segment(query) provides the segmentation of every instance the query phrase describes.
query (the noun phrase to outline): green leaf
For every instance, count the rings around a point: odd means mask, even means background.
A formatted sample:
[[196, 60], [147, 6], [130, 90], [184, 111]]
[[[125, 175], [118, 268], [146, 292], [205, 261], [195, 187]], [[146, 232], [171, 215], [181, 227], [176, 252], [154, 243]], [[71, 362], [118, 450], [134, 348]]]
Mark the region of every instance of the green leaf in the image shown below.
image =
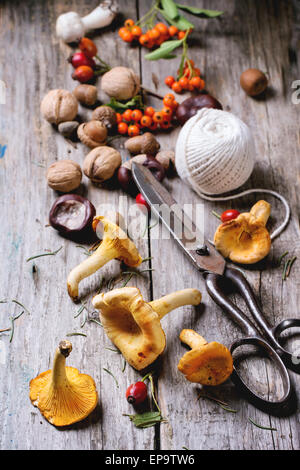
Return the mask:
[[172, 0], [161, 0], [161, 4], [163, 9], [168, 16], [172, 19], [175, 19], [178, 15], [178, 11], [176, 3]]
[[205, 18], [212, 18], [217, 17], [223, 14], [225, 12], [221, 11], [204, 9], [197, 8], [192, 6], [184, 5], [177, 4], [178, 8], [182, 10], [184, 10], [193, 15], [198, 16]]
[[150, 53], [146, 54], [145, 58], [149, 60], [157, 60], [163, 58], [169, 58], [171, 52], [182, 45], [183, 39], [181, 40], [177, 40], [165, 41], [169, 44], [163, 44], [157, 49]]
[[146, 412], [141, 414], [129, 415], [125, 414], [124, 416], [128, 416], [135, 426], [139, 428], [146, 428], [154, 426], [157, 423], [165, 421], [162, 417], [160, 411], [155, 411], [157, 412]]
[[144, 107], [141, 95], [137, 95], [130, 100], [126, 102], [122, 102], [118, 101], [114, 98], [111, 98], [110, 102], [106, 105], [111, 107], [117, 112], [122, 112], [127, 109], [130, 108], [134, 108], [143, 109]]
[[168, 15], [166, 14], [164, 10], [160, 9], [159, 10], [162, 15], [166, 20], [169, 24], [176, 26], [179, 30], [184, 30], [182, 31], [192, 28], [192, 29], [195, 27], [194, 24], [193, 24], [183, 16], [182, 15], [178, 15], [175, 19], [173, 19]]

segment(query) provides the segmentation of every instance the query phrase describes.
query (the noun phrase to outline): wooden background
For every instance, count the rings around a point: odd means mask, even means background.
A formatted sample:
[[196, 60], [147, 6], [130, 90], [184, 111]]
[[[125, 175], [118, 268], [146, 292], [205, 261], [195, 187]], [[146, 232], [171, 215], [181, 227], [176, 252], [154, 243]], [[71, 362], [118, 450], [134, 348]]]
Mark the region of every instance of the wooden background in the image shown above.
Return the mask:
[[[177, 363], [185, 350], [177, 337], [183, 327], [192, 327], [209, 340], [219, 340], [229, 345], [240, 333], [206, 294], [203, 280], [170, 240], [143, 240], [138, 243], [143, 257], [152, 256], [153, 274], [131, 279], [130, 285], [137, 285], [148, 300], [183, 287], [197, 287], [203, 294], [203, 305], [199, 308], [185, 307], [174, 312], [162, 321], [167, 337], [167, 348], [157, 368], [157, 395], [167, 422], [157, 427], [143, 430], [136, 429], [122, 413], [133, 412], [125, 399], [125, 389], [141, 376], [128, 366], [122, 373], [123, 358], [105, 347], [112, 347], [101, 328], [91, 321], [80, 327], [84, 315], [74, 319], [77, 309], [68, 297], [66, 290], [67, 273], [86, 256], [74, 243], [63, 239], [48, 225], [48, 213], [56, 194], [46, 186], [45, 169], [56, 160], [71, 158], [81, 164], [88, 151], [82, 144], [71, 145], [40, 117], [40, 100], [52, 88], [74, 89], [76, 85], [70, 76], [72, 67], [65, 61], [72, 49], [55, 38], [55, 21], [59, 14], [71, 10], [86, 14], [97, 4], [97, 0], [49, 1], [4, 1], [0, 5], [1, 78], [7, 85], [6, 104], [0, 104], [0, 143], [3, 149], [0, 162], [2, 249], [0, 299], [17, 299], [30, 310], [15, 322], [15, 334], [11, 344], [7, 334], [0, 335], [0, 449], [175, 449], [294, 449], [299, 449], [299, 412], [288, 418], [275, 418], [255, 409], [241, 398], [230, 381], [217, 389], [204, 392], [225, 400], [237, 413], [226, 412], [216, 402], [197, 397], [201, 387], [186, 382], [177, 369]], [[286, 317], [297, 316], [300, 297], [299, 258], [294, 265], [292, 274], [286, 282], [281, 281], [281, 269], [276, 264], [279, 255], [286, 250], [299, 257], [299, 142], [299, 105], [292, 104], [292, 81], [300, 78], [299, 61], [299, 17], [293, 9], [297, 2], [264, 0], [191, 0], [189, 4], [226, 11], [222, 19], [208, 20], [197, 19], [190, 54], [205, 76], [208, 90], [223, 103], [224, 109], [232, 111], [250, 126], [255, 136], [257, 160], [252, 177], [245, 187], [261, 187], [280, 191], [291, 202], [292, 218], [288, 228], [273, 245], [270, 255], [260, 267], [244, 270], [263, 304], [266, 315], [274, 323]], [[31, 404], [28, 397], [30, 379], [50, 367], [56, 345], [67, 333], [82, 331], [88, 336], [72, 337], [73, 351], [67, 363], [94, 377], [99, 393], [99, 406], [87, 420], [64, 430], [59, 430], [50, 425]], [[144, 85], [153, 89], [152, 74], [159, 76], [159, 93], [168, 92], [162, 80], [167, 74], [176, 72], [180, 60], [149, 62], [144, 59], [145, 51], [122, 42], [116, 32], [124, 18], [138, 18], [148, 9], [150, 1], [121, 0], [122, 17], [109, 29], [94, 35], [101, 57], [112, 66], [122, 65], [131, 67], [140, 74]], [[258, 67], [269, 74], [270, 86], [264, 99], [250, 99], [239, 87], [239, 74], [249, 67]], [[262, 393], [272, 394], [278, 384], [276, 373], [263, 363], [247, 366], [252, 379]], [[82, 192], [97, 206], [108, 201], [117, 206], [121, 191], [95, 188], [84, 176]], [[119, 263], [114, 261], [93, 277], [81, 282], [80, 291], [88, 301], [97, 291], [102, 273], [107, 278], [119, 273]], [[201, 203], [200, 198], [175, 177], [165, 182], [180, 203]], [[221, 212], [229, 205], [205, 203], [205, 224], [208, 237], [212, 237], [218, 222], [211, 214], [212, 209]], [[20, 307], [11, 302], [0, 304], [0, 329], [9, 327], [9, 316], [20, 313]], [[28, 256], [64, 246], [56, 256], [43, 257], [35, 261], [37, 272], [32, 274], [33, 263], [26, 263]], [[266, 196], [272, 205], [271, 227], [282, 221], [283, 213], [280, 203]], [[174, 147], [177, 131], [158, 136], [162, 148]], [[229, 206], [248, 210], [256, 198], [252, 195]], [[277, 431], [262, 430], [250, 423], [248, 417], [263, 426], [273, 426]], [[113, 379], [102, 368], [108, 368], [118, 379], [119, 389]], [[291, 373], [296, 389], [300, 390], [299, 377]], [[148, 102], [159, 108], [160, 103], [155, 99]], [[81, 118], [90, 113], [80, 109]]]

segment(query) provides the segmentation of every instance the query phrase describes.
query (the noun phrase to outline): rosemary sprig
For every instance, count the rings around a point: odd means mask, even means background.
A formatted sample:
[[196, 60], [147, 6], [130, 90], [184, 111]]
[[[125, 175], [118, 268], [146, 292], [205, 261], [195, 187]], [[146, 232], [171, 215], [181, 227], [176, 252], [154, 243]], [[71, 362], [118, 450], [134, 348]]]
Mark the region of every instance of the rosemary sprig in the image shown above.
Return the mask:
[[191, 450], [185, 446], [182, 446], [182, 449], [187, 450]]
[[122, 371], [122, 373], [124, 373], [126, 368], [127, 363], [125, 359], [124, 359]]
[[26, 262], [28, 262], [32, 260], [40, 257], [49, 256], [53, 256], [57, 254], [63, 247], [61, 246], [60, 248], [52, 252], [44, 253], [32, 256], [27, 259], [26, 258]]
[[278, 266], [280, 266], [281, 262], [285, 256], [290, 252], [286, 251], [278, 258]]
[[87, 256], [91, 256], [92, 252], [91, 254], [91, 250], [90, 252], [85, 246], [81, 245], [76, 245], [76, 248], [79, 248], [83, 250], [86, 255]]
[[116, 378], [113, 374], [112, 372], [105, 368], [102, 369], [108, 373], [108, 374], [112, 376], [116, 383], [117, 387], [118, 389], [119, 387], [119, 386], [118, 382]]
[[205, 398], [215, 402], [223, 409], [226, 411], [234, 413], [238, 413], [236, 412], [238, 411], [231, 408], [230, 408], [229, 404], [216, 398], [209, 395], [201, 394], [199, 394], [197, 400], [199, 400], [199, 398]]
[[273, 431], [277, 431], [277, 429], [276, 428], [263, 426], [257, 423], [249, 417], [248, 420], [251, 423], [255, 426], [261, 429], [266, 430]]
[[121, 354], [121, 352], [119, 350], [108, 347], [105, 347], [106, 350], [109, 350], [116, 353]]
[[88, 302], [82, 302], [80, 307], [77, 312], [74, 316], [74, 318], [77, 318], [83, 311], [84, 310], [86, 309], [86, 303]]
[[100, 321], [99, 321], [95, 319], [91, 318], [87, 321], [92, 322], [93, 322], [97, 324], [103, 328], [103, 326]]
[[10, 317], [11, 323], [11, 332], [9, 342], [11, 343], [13, 339], [14, 333], [14, 322], [24, 314], [24, 311], [22, 311], [22, 312], [18, 314], [18, 315], [14, 317], [12, 316]]
[[216, 212], [213, 210], [210, 212], [216, 217], [221, 220], [221, 216]]
[[297, 258], [295, 255], [292, 259], [291, 259], [286, 272], [286, 277], [290, 277], [289, 276], [291, 269], [291, 268], [293, 264]]
[[84, 333], [78, 332], [72, 332], [74, 333], [70, 333], [66, 334], [67, 337], [78, 336], [82, 336], [86, 337], [88, 336]]
[[22, 303], [15, 299], [13, 299], [12, 302], [20, 306], [25, 311], [30, 315], [30, 312]]

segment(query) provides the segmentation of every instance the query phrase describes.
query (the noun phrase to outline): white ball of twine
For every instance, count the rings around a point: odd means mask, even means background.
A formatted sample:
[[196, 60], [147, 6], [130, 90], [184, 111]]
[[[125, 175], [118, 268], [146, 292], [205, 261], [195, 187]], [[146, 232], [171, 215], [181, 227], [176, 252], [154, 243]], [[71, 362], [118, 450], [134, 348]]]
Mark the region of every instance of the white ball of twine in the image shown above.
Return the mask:
[[254, 143], [250, 130], [246, 124], [231, 113], [211, 108], [204, 108], [187, 121], [181, 130], [176, 144], [175, 163], [178, 175], [186, 182], [204, 199], [215, 202], [232, 200], [253, 193], [268, 193], [281, 201], [285, 209], [284, 221], [271, 233], [271, 241], [279, 236], [288, 224], [290, 216], [290, 208], [288, 202], [282, 195], [275, 191], [267, 189], [257, 188], [249, 189], [235, 195], [216, 197], [216, 195], [232, 191], [243, 185], [251, 175], [254, 164]]
[[231, 191], [244, 184], [251, 174], [253, 169], [255, 152], [253, 138], [247, 125], [231, 113], [216, 109], [204, 108], [187, 121], [180, 132], [176, 145], [176, 153], [175, 162], [177, 171], [180, 177], [191, 185], [198, 194], [220, 194]]

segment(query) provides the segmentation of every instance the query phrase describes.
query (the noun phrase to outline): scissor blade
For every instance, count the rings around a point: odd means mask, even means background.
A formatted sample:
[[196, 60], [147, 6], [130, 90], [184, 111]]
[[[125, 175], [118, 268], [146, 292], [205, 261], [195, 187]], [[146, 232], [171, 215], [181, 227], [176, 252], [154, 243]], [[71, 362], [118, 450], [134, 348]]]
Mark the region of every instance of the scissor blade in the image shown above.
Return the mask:
[[[224, 259], [209, 242], [177, 203], [176, 201], [162, 184], [156, 180], [149, 169], [142, 165], [133, 162], [132, 167], [133, 177], [139, 189], [152, 210], [164, 224], [170, 232], [180, 247], [199, 271], [207, 271], [222, 275], [226, 264]], [[205, 255], [205, 245], [208, 249], [208, 253]], [[163, 209], [167, 207], [168, 211]]]

